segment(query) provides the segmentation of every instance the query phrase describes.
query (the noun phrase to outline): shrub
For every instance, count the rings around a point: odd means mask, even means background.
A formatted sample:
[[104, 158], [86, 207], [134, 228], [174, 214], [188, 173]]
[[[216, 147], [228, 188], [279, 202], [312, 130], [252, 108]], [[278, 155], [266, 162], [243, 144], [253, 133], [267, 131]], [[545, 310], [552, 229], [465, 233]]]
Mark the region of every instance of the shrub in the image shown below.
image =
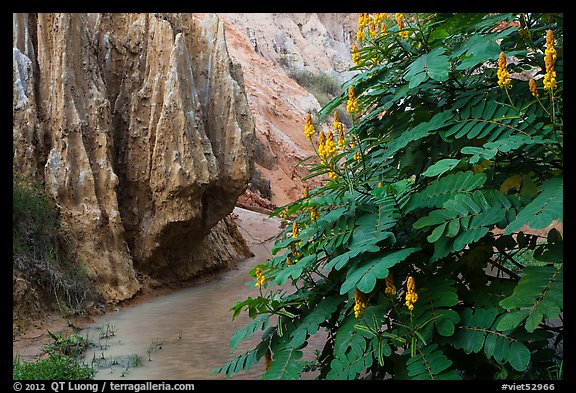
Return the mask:
[[17, 356], [13, 361], [13, 380], [86, 380], [93, 379], [96, 370], [91, 366], [80, 360], [91, 344], [87, 339], [75, 333], [68, 334], [62, 332], [55, 334], [48, 332], [52, 342], [43, 346], [42, 351], [49, 356], [33, 362], [21, 361]]
[[[96, 293], [88, 276], [77, 264], [73, 262], [62, 246], [63, 239], [59, 229], [58, 212], [40, 186], [36, 182], [15, 178], [13, 184], [13, 266], [25, 274], [29, 279], [54, 296], [63, 311], [68, 308], [74, 312], [82, 312], [85, 301], [96, 298]], [[64, 300], [64, 304], [60, 304], [60, 300]]]
[[88, 380], [93, 379], [94, 373], [93, 368], [89, 365], [77, 362], [73, 359], [67, 356], [59, 355], [55, 355], [47, 358], [32, 362], [21, 361], [17, 359], [13, 360], [13, 380]]
[[[264, 379], [297, 379], [311, 371], [318, 379], [543, 379], [561, 376], [563, 343], [563, 239], [555, 227], [542, 236], [538, 231], [563, 220], [563, 42], [562, 15], [524, 14], [414, 14], [409, 18], [399, 14], [360, 14], [358, 40], [352, 53], [359, 73], [343, 86], [348, 89], [322, 108], [318, 119], [327, 118], [335, 108], [345, 102], [354, 122], [349, 129], [340, 131], [341, 123], [335, 122], [335, 134], [319, 133], [314, 158], [306, 161], [312, 177], [329, 175], [323, 186], [274, 212], [287, 222], [272, 250], [272, 258], [250, 271], [258, 294], [232, 305], [233, 318], [245, 311], [254, 320], [233, 334], [231, 348], [261, 330], [260, 343], [213, 371], [231, 375], [265, 359]], [[521, 256], [529, 250], [539, 264], [524, 265]], [[314, 354], [311, 346], [320, 336], [324, 345]], [[516, 269], [505, 268], [511, 262]]]

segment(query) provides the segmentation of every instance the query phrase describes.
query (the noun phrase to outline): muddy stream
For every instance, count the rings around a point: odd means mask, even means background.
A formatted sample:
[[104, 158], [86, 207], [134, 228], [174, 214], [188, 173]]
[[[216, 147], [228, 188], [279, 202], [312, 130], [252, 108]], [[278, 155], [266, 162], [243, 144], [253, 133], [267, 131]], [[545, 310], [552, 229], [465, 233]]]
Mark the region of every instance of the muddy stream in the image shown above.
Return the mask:
[[[225, 374], [218, 373], [211, 375], [211, 371], [221, 366], [246, 350], [255, 348], [263, 332], [257, 332], [231, 352], [229, 341], [236, 330], [243, 327], [252, 320], [243, 312], [234, 321], [229, 309], [235, 302], [259, 295], [257, 290], [247, 283], [252, 280], [248, 273], [253, 267], [269, 258], [273, 242], [272, 237], [279, 232], [279, 221], [271, 219], [264, 215], [237, 208], [237, 224], [255, 255], [238, 263], [237, 268], [220, 274], [217, 278], [193, 287], [178, 290], [101, 316], [79, 333], [96, 344], [86, 356], [87, 362], [95, 361], [99, 366], [95, 379], [166, 380], [191, 380], [226, 379]], [[253, 364], [248, 371], [233, 375], [228, 379], [259, 379], [264, 371], [263, 361]]]

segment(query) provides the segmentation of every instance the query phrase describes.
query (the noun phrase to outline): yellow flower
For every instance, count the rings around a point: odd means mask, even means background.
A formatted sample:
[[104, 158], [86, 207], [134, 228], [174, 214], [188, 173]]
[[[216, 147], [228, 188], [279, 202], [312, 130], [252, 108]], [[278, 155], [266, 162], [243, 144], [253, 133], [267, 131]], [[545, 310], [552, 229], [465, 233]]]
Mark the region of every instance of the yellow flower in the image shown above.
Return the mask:
[[557, 53], [554, 47], [554, 38], [552, 30], [548, 30], [546, 37], [545, 64], [546, 69], [546, 73], [543, 79], [544, 90], [551, 91], [557, 87], [556, 78], [556, 73], [554, 69], [555, 63], [557, 57]]
[[318, 210], [316, 206], [312, 206], [310, 213], [311, 222], [312, 221], [316, 221], [319, 217], [319, 215]]
[[408, 38], [409, 34], [409, 32], [407, 31], [402, 31], [404, 28], [404, 17], [402, 13], [396, 13], [395, 16], [396, 19], [399, 32], [398, 34], [402, 37], [406, 39]]
[[506, 88], [510, 87], [511, 83], [511, 78], [510, 80], [509, 74], [506, 67], [506, 56], [504, 52], [501, 52], [498, 62], [498, 69], [497, 73], [498, 79], [498, 86]]
[[364, 28], [370, 23], [370, 17], [368, 13], [360, 13], [359, 15], [358, 24], [358, 28], [357, 32], [356, 41], [359, 42], [363, 41], [365, 38], [364, 32]]
[[286, 219], [288, 216], [286, 209], [283, 209], [280, 213], [279, 215], [281, 217], [279, 218]]
[[404, 27], [404, 23], [403, 21], [404, 17], [402, 13], [397, 13], [396, 12], [395, 17], [397, 24], [399, 30], [402, 30]]
[[354, 307], [355, 317], [357, 318], [363, 314], [366, 308], [366, 304], [364, 299], [364, 295], [357, 289], [356, 288], [354, 295], [355, 304]]
[[375, 25], [373, 21], [372, 20], [369, 24], [369, 29], [371, 38], [376, 36], [376, 29]]
[[356, 151], [356, 152], [353, 157], [354, 160], [359, 161], [360, 161], [362, 157], [361, 158], [361, 154], [360, 151]]
[[334, 141], [333, 132], [326, 132], [325, 134], [321, 131], [321, 138], [319, 138], [320, 144], [318, 148], [318, 153], [323, 163], [326, 163], [330, 157], [332, 157], [336, 152], [336, 145]]
[[361, 57], [361, 56], [358, 50], [356, 43], [353, 43], [352, 46], [352, 52], [351, 50], [352, 58], [354, 64], [359, 65], [359, 64]]
[[338, 132], [338, 147], [342, 150], [345, 148], [346, 144], [345, 138], [344, 131], [340, 122], [340, 128]]
[[262, 269], [261, 268], [257, 268], [255, 272], [256, 278], [257, 281], [255, 285], [258, 287], [263, 285], [265, 281], [265, 277], [262, 273]]
[[530, 79], [529, 82], [529, 87], [530, 91], [534, 97], [538, 97], [539, 94], [537, 90], [536, 84], [534, 79]]
[[385, 293], [393, 296], [396, 295], [397, 292], [393, 282], [393, 278], [391, 274], [390, 274], [386, 277], [385, 282], [386, 284]]
[[311, 114], [308, 113], [306, 116], [306, 122], [304, 131], [305, 131], [306, 138], [310, 141], [312, 141], [312, 137], [315, 133], [316, 132], [314, 127], [312, 123]]
[[272, 358], [271, 356], [271, 352], [269, 348], [268, 348], [265, 354], [264, 363], [264, 367], [266, 371], [269, 370]]
[[297, 262], [300, 256], [300, 254], [297, 250], [296, 248], [296, 244], [295, 243], [291, 243], [290, 246], [291, 246], [291, 250], [293, 257], [294, 255], [295, 261], [296, 262]]
[[353, 85], [350, 85], [348, 89], [347, 111], [352, 115], [353, 115], [358, 112], [358, 105], [355, 94], [354, 87]]
[[549, 52], [552, 56], [552, 60], [555, 62], [557, 58], [557, 53], [554, 47], [554, 35], [552, 30], [548, 30], [546, 37], [546, 47], [545, 54], [546, 56]]
[[292, 236], [293, 238], [297, 238], [298, 236], [298, 225], [296, 221], [294, 221], [292, 227]]
[[413, 277], [409, 275], [407, 282], [407, 291], [405, 297], [405, 304], [408, 308], [411, 312], [412, 311], [414, 307], [414, 303], [418, 300], [418, 296], [415, 290], [415, 281]]

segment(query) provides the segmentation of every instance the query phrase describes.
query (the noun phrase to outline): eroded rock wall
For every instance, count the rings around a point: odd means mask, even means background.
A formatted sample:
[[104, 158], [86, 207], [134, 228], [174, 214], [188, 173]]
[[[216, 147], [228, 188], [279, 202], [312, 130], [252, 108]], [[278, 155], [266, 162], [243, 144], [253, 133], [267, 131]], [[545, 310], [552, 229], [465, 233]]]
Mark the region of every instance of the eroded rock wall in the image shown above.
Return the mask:
[[114, 302], [132, 297], [141, 287], [138, 275], [143, 274], [162, 280], [184, 280], [205, 271], [229, 266], [249, 252], [232, 219], [225, 219], [232, 211], [238, 197], [246, 188], [251, 161], [254, 122], [246, 102], [241, 70], [231, 62], [227, 52], [223, 23], [213, 14], [197, 22], [191, 14], [116, 14], [13, 14], [13, 83], [14, 87], [13, 168], [15, 175], [32, 175], [41, 180], [58, 206], [67, 235], [79, 261], [96, 280], [104, 300]]

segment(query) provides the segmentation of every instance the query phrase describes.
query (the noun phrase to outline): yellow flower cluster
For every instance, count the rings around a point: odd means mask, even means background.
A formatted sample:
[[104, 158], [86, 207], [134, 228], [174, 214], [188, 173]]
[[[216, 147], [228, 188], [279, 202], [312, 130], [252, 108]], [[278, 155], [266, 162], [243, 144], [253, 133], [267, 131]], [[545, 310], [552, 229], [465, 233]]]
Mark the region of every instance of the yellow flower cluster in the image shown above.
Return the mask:
[[504, 52], [501, 52], [498, 62], [498, 69], [497, 73], [498, 79], [498, 86], [506, 88], [510, 87], [511, 83], [511, 78], [510, 80], [509, 74], [506, 67], [506, 56]]
[[368, 26], [370, 26], [369, 25], [371, 21], [370, 15], [367, 13], [359, 13], [358, 26], [356, 41], [359, 42], [364, 41], [365, 38], [364, 33], [364, 28]]
[[312, 206], [310, 213], [310, 217], [311, 221], [315, 221], [319, 218], [319, 214], [318, 211], [317, 206]]
[[293, 238], [297, 238], [298, 236], [298, 225], [296, 221], [294, 221], [292, 227], [292, 236]]
[[405, 300], [405, 304], [408, 308], [411, 312], [412, 311], [414, 307], [414, 303], [418, 300], [418, 296], [415, 290], [415, 281], [413, 277], [409, 275], [407, 282], [407, 290]]
[[311, 114], [308, 113], [306, 116], [306, 120], [305, 127], [304, 131], [307, 139], [310, 141], [312, 141], [312, 137], [315, 133], [316, 132], [313, 124], [312, 123]]
[[265, 277], [262, 273], [262, 269], [261, 268], [257, 268], [255, 271], [256, 279], [256, 284], [254, 284], [258, 287], [263, 285], [265, 281]]
[[548, 30], [546, 37], [546, 41], [545, 60], [546, 73], [543, 80], [545, 90], [552, 90], [557, 87], [556, 78], [556, 73], [554, 69], [555, 62], [557, 57], [557, 53], [554, 47], [554, 36], [552, 30]]
[[374, 22], [371, 20], [369, 23], [369, 27], [370, 37], [375, 37], [376, 35], [376, 30]]
[[357, 46], [356, 43], [353, 43], [352, 45], [352, 49], [351, 53], [352, 57], [352, 62], [353, 60], [354, 64], [359, 65], [360, 60], [361, 58], [361, 54], [360, 54]]
[[381, 26], [381, 28], [385, 29], [385, 26], [384, 21], [388, 19], [390, 19], [390, 15], [387, 13], [375, 13], [374, 16], [374, 23]]
[[538, 97], [539, 96], [539, 92], [538, 94], [536, 83], [534, 79], [530, 79], [529, 82], [529, 87], [530, 91], [534, 97]]
[[356, 113], [358, 112], [358, 105], [353, 85], [350, 85], [348, 89], [348, 97], [346, 109], [350, 114], [352, 116]]
[[409, 31], [402, 31], [404, 28], [404, 17], [402, 13], [397, 13], [396, 12], [395, 17], [399, 31], [399, 33], [398, 34], [405, 39], [407, 39], [409, 35]]
[[268, 348], [265, 354], [264, 361], [264, 365], [265, 371], [269, 370], [272, 359], [271, 352], [269, 348]]
[[[358, 26], [356, 37], [356, 41], [359, 43], [365, 40], [366, 37], [365, 32], [365, 28], [368, 27], [368, 31], [371, 37], [375, 37], [386, 33], [386, 25], [384, 21], [390, 18], [390, 15], [386, 13], [374, 13], [373, 17], [368, 13], [359, 13]], [[353, 61], [354, 59], [354, 54], [355, 50], [353, 45]]]
[[354, 307], [355, 317], [357, 318], [360, 316], [362, 316], [366, 308], [366, 304], [364, 299], [364, 295], [357, 289], [356, 288], [354, 295], [355, 304]]
[[338, 147], [339, 149], [344, 150], [344, 149], [346, 145], [345, 136], [343, 126], [343, 124], [339, 121], [338, 112], [334, 111], [334, 123], [333, 121], [334, 128], [334, 132], [336, 132], [338, 136], [338, 142], [337, 140]]
[[360, 152], [359, 150], [354, 154], [353, 159], [356, 161], [360, 161], [362, 157]]
[[297, 262], [300, 256], [300, 254], [297, 250], [296, 248], [296, 244], [295, 243], [291, 243], [291, 250], [292, 254], [294, 257], [296, 262]]
[[339, 120], [338, 112], [336, 111], [335, 110], [333, 117], [333, 126], [335, 131], [337, 131], [342, 128], [342, 125]]
[[338, 147], [343, 151], [346, 146], [345, 136], [343, 128], [340, 128], [338, 132]]
[[391, 274], [390, 274], [386, 277], [385, 282], [386, 284], [385, 293], [393, 296], [396, 295], [397, 291], [395, 287], [393, 282], [393, 278]]
[[334, 141], [334, 137], [332, 132], [328, 132], [325, 134], [321, 131], [319, 140], [318, 153], [323, 162], [327, 162], [329, 158], [333, 156], [336, 152], [336, 145]]
[[286, 219], [288, 217], [288, 213], [287, 213], [286, 209], [284, 209], [280, 212], [279, 217], [282, 219]]

